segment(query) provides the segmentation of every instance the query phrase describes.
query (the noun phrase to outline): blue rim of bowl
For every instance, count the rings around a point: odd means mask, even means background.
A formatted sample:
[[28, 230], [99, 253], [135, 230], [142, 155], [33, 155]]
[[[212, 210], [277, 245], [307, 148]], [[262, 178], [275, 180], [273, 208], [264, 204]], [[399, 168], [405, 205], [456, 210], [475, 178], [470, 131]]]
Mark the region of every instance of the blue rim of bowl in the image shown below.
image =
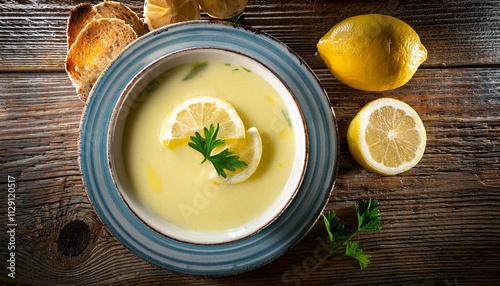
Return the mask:
[[[215, 275], [230, 275], [247, 271], [259, 267], [276, 259], [301, 240], [313, 226], [321, 214], [332, 192], [338, 169], [339, 139], [335, 116], [326, 93], [319, 80], [306, 63], [288, 47], [272, 36], [248, 27], [226, 23], [203, 21], [193, 21], [172, 25], [146, 34], [130, 45], [108, 66], [94, 86], [83, 114], [80, 127], [79, 162], [86, 191], [92, 204], [102, 221], [122, 244], [144, 260], [179, 273], [208, 276]], [[109, 166], [107, 150], [108, 129], [115, 105], [128, 84], [140, 71], [163, 55], [184, 49], [196, 47], [223, 48], [248, 55], [262, 62], [284, 81], [294, 94], [303, 113], [309, 139], [309, 162], [301, 185], [295, 197], [281, 215], [266, 228], [248, 238], [225, 244], [209, 245], [192, 244], [170, 239], [151, 229], [132, 213], [121, 197], [113, 181]]]

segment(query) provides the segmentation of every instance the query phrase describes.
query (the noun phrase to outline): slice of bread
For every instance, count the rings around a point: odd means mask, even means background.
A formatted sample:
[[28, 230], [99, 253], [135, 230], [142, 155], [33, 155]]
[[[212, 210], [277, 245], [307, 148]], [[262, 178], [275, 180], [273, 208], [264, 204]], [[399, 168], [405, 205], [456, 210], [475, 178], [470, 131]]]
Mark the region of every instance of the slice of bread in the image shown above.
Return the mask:
[[142, 22], [138, 15], [129, 8], [121, 3], [113, 1], [105, 1], [98, 4], [94, 7], [97, 12], [98, 16], [96, 17], [105, 18], [117, 18], [123, 20], [133, 28], [137, 35], [139, 37], [145, 34], [149, 31], [147, 27], [144, 22]]
[[76, 6], [70, 11], [68, 20], [66, 33], [67, 35], [67, 45], [68, 51], [72, 45], [75, 41], [80, 31], [91, 21], [97, 16], [97, 11], [94, 6], [88, 3], [83, 3]]
[[111, 1], [104, 1], [94, 6], [88, 3], [83, 3], [76, 6], [70, 11], [67, 26], [67, 46], [68, 50], [75, 41], [80, 31], [92, 20], [106, 18], [117, 18], [122, 20], [131, 26], [139, 37], [145, 34], [149, 31], [145, 23], [139, 18], [137, 14], [128, 7], [119, 2]]
[[86, 102], [93, 86], [98, 78], [112, 60], [118, 56], [128, 44], [134, 41], [137, 37], [137, 35], [130, 25], [119, 19], [113, 18], [105, 18], [90, 21], [79, 33], [76, 40], [70, 48], [67, 55], [65, 63], [66, 70], [81, 100]]

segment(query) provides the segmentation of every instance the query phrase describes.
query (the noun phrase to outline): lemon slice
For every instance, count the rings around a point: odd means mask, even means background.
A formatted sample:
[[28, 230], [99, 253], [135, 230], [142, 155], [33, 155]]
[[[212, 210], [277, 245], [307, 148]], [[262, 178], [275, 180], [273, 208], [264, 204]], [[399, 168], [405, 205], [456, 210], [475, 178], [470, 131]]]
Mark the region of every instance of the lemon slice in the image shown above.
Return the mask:
[[256, 170], [260, 162], [262, 154], [262, 141], [259, 133], [257, 127], [251, 127], [246, 132], [245, 138], [230, 140], [226, 140], [226, 144], [219, 150], [214, 150], [215, 153], [219, 152], [228, 147], [234, 154], [239, 156], [241, 160], [245, 161], [247, 164], [246, 168], [236, 169], [236, 171], [226, 171], [227, 177], [225, 178], [218, 175], [216, 171], [212, 173], [210, 178], [217, 183], [228, 184], [234, 184], [242, 182], [248, 179]]
[[200, 96], [189, 98], [183, 101], [175, 107], [163, 125], [160, 136], [160, 140], [167, 145], [169, 141], [173, 139], [186, 139], [198, 132], [203, 133], [203, 127], [209, 128], [210, 124], [219, 124], [220, 128], [218, 135], [218, 139], [245, 138], [245, 129], [242, 121], [234, 107], [228, 102], [219, 98], [210, 96]]
[[423, 156], [426, 144], [426, 132], [422, 122], [419, 116], [412, 107], [401, 101], [390, 98], [381, 98], [369, 103], [360, 110], [349, 125], [347, 135], [349, 150], [358, 163], [368, 170], [383, 175], [395, 175], [407, 171], [416, 165]]
[[167, 25], [180, 22], [200, 19], [200, 11], [199, 6], [196, 0], [145, 0], [144, 9], [144, 17], [147, 25], [150, 30], [154, 30]]
[[243, 12], [247, 4], [248, 0], [198, 0], [200, 6], [210, 17], [220, 19], [228, 19], [238, 15]]

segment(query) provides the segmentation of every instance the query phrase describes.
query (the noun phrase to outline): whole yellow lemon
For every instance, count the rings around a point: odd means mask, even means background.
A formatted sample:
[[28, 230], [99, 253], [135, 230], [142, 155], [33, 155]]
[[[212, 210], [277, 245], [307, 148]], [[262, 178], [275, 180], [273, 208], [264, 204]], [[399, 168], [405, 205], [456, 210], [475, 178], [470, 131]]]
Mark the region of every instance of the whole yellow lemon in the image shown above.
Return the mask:
[[333, 75], [340, 81], [353, 88], [368, 91], [383, 91], [395, 89], [407, 83], [412, 77], [420, 65], [427, 57], [427, 50], [421, 43], [418, 34], [406, 23], [392, 16], [376, 14], [367, 14], [348, 18], [340, 22], [333, 27], [321, 38], [317, 44], [319, 54]]

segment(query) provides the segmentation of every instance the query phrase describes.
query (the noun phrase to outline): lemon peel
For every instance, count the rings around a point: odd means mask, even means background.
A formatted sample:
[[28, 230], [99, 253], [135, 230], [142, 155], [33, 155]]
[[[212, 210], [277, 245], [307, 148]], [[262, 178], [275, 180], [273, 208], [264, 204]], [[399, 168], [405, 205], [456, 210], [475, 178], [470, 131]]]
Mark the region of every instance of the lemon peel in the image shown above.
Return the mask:
[[170, 24], [181, 22], [200, 19], [200, 13], [199, 6], [196, 0], [145, 0], [144, 7], [144, 16], [146, 24], [151, 31]]
[[427, 58], [427, 51], [414, 29], [401, 20], [391, 16], [376, 14], [367, 14], [348, 18], [333, 26], [317, 43], [318, 53], [336, 79], [353, 88], [368, 91], [383, 91], [395, 89], [404, 85], [411, 79], [418, 68]]

